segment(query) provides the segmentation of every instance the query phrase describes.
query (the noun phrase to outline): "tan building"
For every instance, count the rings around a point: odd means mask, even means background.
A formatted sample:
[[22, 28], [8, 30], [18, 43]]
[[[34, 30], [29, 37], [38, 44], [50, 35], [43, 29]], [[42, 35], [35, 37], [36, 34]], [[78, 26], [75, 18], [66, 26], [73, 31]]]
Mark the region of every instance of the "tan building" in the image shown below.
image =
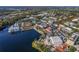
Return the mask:
[[70, 40], [67, 40], [66, 44], [71, 46], [74, 45], [74, 41]]
[[29, 22], [22, 22], [20, 26], [22, 31], [31, 29], [32, 28], [32, 24]]

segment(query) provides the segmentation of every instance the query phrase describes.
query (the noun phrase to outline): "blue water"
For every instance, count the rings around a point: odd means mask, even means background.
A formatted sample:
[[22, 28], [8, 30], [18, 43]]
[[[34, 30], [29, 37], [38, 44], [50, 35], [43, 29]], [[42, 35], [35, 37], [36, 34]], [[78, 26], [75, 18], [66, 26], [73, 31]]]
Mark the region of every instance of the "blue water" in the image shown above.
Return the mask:
[[0, 31], [0, 52], [32, 52], [36, 51], [36, 50], [32, 48], [32, 42], [36, 37], [38, 39], [40, 35], [40, 34], [33, 29], [29, 30], [30, 31], [18, 32], [13, 34], [6, 32], [9, 30], [7, 28], [2, 31]]

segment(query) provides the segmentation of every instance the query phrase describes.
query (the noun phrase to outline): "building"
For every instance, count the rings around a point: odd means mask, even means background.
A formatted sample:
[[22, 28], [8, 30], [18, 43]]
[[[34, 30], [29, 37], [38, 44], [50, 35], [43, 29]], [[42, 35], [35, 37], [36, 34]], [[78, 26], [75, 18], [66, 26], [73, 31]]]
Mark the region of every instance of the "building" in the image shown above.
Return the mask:
[[47, 27], [45, 30], [47, 33], [50, 32], [51, 32], [51, 27]]
[[58, 52], [65, 52], [63, 51], [67, 52], [68, 50], [68, 45], [65, 43], [55, 48], [55, 51]]
[[61, 30], [67, 33], [71, 33], [72, 31], [72, 29], [68, 27], [62, 27]]
[[24, 21], [19, 21], [13, 25], [8, 29], [8, 32], [12, 32], [23, 31], [27, 30], [32, 29], [32, 23], [27, 21], [28, 20], [22, 20]]
[[76, 22], [79, 20], [79, 19], [74, 19], [71, 21]]
[[21, 31], [32, 29], [32, 24], [29, 22], [24, 22], [26, 21], [20, 23], [20, 27]]
[[20, 28], [18, 23], [15, 23], [15, 24], [11, 26], [8, 30], [8, 32], [15, 32], [20, 31]]
[[48, 37], [47, 35], [46, 40], [49, 40], [47, 41], [51, 44], [49, 45], [54, 45], [52, 46], [56, 47], [63, 44], [63, 42], [59, 36], [52, 36]]
[[77, 32], [75, 33], [73, 33], [71, 37], [74, 42], [75, 45], [78, 45], [79, 43], [79, 33]]
[[74, 45], [74, 41], [70, 40], [67, 40], [66, 43], [67, 45], [72, 46]]

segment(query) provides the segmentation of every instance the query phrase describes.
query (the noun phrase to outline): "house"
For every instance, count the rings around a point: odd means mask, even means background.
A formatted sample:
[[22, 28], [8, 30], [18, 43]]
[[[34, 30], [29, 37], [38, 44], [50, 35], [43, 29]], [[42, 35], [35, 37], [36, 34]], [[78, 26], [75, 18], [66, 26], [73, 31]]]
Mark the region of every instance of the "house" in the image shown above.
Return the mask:
[[55, 50], [57, 52], [63, 52], [68, 50], [68, 45], [65, 43], [61, 45], [56, 47]]
[[74, 41], [73, 41], [69, 39], [69, 40], [66, 41], [66, 44], [72, 46], [74, 45]]
[[34, 17], [29, 17], [29, 19], [34, 19]]
[[48, 25], [44, 22], [39, 22], [38, 25], [40, 28], [46, 28], [47, 26]]
[[51, 32], [51, 27], [47, 27], [45, 30], [47, 31], [45, 32]]
[[63, 46], [59, 46], [55, 48], [55, 51], [58, 52], [64, 52]]
[[79, 19], [74, 19], [71, 21], [76, 22], [79, 20]]
[[48, 19], [45, 15], [42, 19], [44, 20]]
[[67, 35], [63, 32], [61, 31], [56, 34], [61, 38], [64, 43], [66, 36]]
[[79, 35], [79, 33], [77, 32], [75, 33], [73, 33], [71, 37], [74, 39], [72, 40], [76, 40], [76, 39]]
[[74, 27], [76, 24], [72, 22], [70, 22], [69, 25], [69, 27]]
[[72, 29], [68, 27], [62, 27], [62, 31], [69, 33], [73, 32], [72, 31]]
[[48, 23], [50, 26], [54, 21], [53, 20], [49, 20]]

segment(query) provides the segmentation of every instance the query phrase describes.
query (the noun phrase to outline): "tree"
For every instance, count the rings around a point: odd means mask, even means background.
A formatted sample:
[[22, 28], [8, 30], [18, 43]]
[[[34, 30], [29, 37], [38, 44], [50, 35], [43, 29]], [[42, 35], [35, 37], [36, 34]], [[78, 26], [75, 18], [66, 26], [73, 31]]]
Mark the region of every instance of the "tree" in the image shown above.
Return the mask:
[[73, 46], [69, 46], [68, 51], [71, 52], [75, 52], [77, 49]]
[[6, 19], [3, 20], [3, 25], [8, 25], [8, 20]]
[[3, 23], [2, 24], [2, 20], [0, 20], [0, 27], [2, 27]]

